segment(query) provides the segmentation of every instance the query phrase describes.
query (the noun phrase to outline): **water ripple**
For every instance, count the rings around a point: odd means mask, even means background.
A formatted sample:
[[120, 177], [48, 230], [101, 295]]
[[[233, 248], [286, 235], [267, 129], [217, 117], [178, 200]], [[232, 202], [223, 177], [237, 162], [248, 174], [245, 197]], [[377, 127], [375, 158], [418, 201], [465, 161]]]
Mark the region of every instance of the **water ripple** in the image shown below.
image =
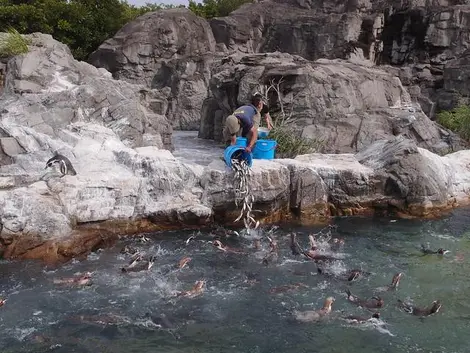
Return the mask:
[[[115, 247], [90, 254], [84, 261], [75, 260], [58, 269], [51, 269], [34, 262], [14, 262], [0, 261], [0, 295], [8, 300], [0, 310], [0, 348], [2, 352], [155, 352], [287, 352], [447, 352], [467, 353], [467, 334], [470, 317], [470, 306], [467, 293], [470, 288], [470, 244], [468, 240], [470, 218], [460, 209], [450, 216], [438, 221], [421, 221], [353, 218], [339, 218], [332, 235], [346, 239], [344, 247], [336, 254], [331, 248], [327, 238], [318, 237], [319, 248], [341, 259], [327, 266], [326, 274], [318, 274], [315, 264], [294, 256], [290, 253], [288, 232], [295, 230], [303, 247], [308, 245], [308, 235], [320, 229], [284, 227], [260, 229], [257, 236], [262, 236], [267, 232], [278, 239], [280, 254], [278, 261], [267, 264], [261, 264], [267, 250], [266, 244], [257, 252], [252, 246], [252, 238], [243, 236], [223, 240], [231, 247], [244, 249], [246, 254], [231, 254], [218, 251], [208, 241], [214, 236], [207, 232], [172, 232], [147, 235], [149, 242], [123, 238]], [[371, 312], [356, 306], [346, 300], [345, 290], [349, 288], [357, 297], [368, 298], [375, 294], [374, 289], [389, 284], [393, 275], [398, 272], [405, 273], [397, 291], [380, 293], [386, 301], [379, 320], [372, 319], [364, 324], [348, 324], [341, 318], [347, 315], [371, 316]], [[121, 273], [120, 269], [130, 260], [130, 255], [119, 252], [126, 244], [157, 258], [151, 270], [145, 273]], [[299, 324], [292, 319], [293, 310], [318, 310], [327, 296], [336, 297], [329, 319], [311, 324]], [[434, 300], [440, 299], [444, 305], [437, 315], [420, 319], [401, 311], [397, 305], [397, 298], [421, 306], [427, 306]], [[91, 286], [75, 287], [54, 284], [54, 279], [68, 277], [89, 271], [93, 273]], [[206, 280], [205, 292], [195, 297], [176, 297], [177, 293], [191, 289], [198, 280]], [[352, 268], [366, 270], [371, 274], [351, 284], [341, 278]], [[445, 256], [421, 255], [420, 244], [428, 244], [432, 248], [444, 248], [452, 251]], [[184, 269], [178, 269], [176, 265], [186, 255], [192, 259]], [[185, 243], [190, 235], [196, 235], [195, 240]]]

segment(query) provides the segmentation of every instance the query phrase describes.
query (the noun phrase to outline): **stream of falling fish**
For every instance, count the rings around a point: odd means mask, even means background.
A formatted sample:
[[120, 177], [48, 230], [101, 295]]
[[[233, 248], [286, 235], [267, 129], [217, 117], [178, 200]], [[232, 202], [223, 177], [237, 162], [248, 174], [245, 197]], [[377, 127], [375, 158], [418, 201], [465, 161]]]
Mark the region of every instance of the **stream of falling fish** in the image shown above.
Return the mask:
[[232, 168], [234, 172], [234, 181], [235, 203], [238, 208], [241, 203], [241, 212], [239, 216], [235, 221], [236, 222], [242, 219], [249, 236], [251, 229], [257, 230], [260, 222], [255, 220], [252, 214], [252, 208], [254, 200], [254, 196], [251, 191], [250, 181], [251, 169], [246, 160], [242, 159], [232, 159]]

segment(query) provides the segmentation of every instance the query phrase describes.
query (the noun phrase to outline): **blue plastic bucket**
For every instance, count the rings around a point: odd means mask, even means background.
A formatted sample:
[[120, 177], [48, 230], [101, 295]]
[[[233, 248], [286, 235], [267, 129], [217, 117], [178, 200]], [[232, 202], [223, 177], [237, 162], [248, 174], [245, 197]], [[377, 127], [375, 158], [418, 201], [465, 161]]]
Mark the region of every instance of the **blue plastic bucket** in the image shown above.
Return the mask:
[[236, 146], [247, 147], [247, 142], [248, 144], [247, 138], [243, 137], [237, 137], [236, 140], [236, 144], [235, 144]]
[[227, 147], [224, 152], [224, 159], [226, 164], [230, 167], [232, 166], [231, 164], [232, 159], [245, 159], [250, 167], [252, 166], [252, 161], [253, 157], [252, 154], [245, 151], [245, 147], [237, 146], [238, 145], [233, 145]]
[[255, 144], [255, 146], [252, 152], [253, 152], [253, 159], [268, 159], [266, 160], [274, 159], [275, 151], [276, 145], [277, 147], [277, 142], [274, 140], [265, 140], [259, 139]]
[[270, 131], [268, 128], [263, 127], [259, 127], [258, 130], [258, 137], [259, 139], [263, 139], [267, 137]]

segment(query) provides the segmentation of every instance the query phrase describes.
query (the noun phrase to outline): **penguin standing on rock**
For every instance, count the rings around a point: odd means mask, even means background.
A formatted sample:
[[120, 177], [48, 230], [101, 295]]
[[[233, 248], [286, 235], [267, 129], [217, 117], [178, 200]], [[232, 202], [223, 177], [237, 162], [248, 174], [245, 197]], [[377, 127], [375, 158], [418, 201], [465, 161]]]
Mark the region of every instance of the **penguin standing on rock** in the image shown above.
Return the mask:
[[73, 176], [77, 174], [72, 164], [68, 158], [60, 154], [56, 152], [54, 152], [54, 156], [47, 161], [45, 169], [52, 167], [53, 167], [54, 163], [59, 165], [60, 173], [62, 174], [61, 178], [68, 174]]

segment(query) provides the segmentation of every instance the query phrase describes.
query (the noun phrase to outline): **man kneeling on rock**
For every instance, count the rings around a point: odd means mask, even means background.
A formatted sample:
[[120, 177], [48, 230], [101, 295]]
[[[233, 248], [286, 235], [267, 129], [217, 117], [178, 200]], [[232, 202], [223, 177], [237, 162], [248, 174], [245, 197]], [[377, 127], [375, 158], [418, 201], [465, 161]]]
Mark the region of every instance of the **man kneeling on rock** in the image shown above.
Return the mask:
[[[227, 145], [235, 145], [237, 136], [241, 135], [242, 137], [246, 137], [248, 140], [246, 151], [251, 152], [257, 140], [258, 134], [258, 128], [260, 124], [261, 116], [261, 112], [264, 112], [264, 102], [262, 96], [259, 94], [255, 94], [251, 100], [251, 104], [245, 105], [238, 108], [233, 112], [233, 114], [227, 117], [224, 130], [223, 132], [225, 141]], [[268, 125], [269, 128], [271, 125], [270, 121], [268, 120], [269, 114], [265, 113]]]

